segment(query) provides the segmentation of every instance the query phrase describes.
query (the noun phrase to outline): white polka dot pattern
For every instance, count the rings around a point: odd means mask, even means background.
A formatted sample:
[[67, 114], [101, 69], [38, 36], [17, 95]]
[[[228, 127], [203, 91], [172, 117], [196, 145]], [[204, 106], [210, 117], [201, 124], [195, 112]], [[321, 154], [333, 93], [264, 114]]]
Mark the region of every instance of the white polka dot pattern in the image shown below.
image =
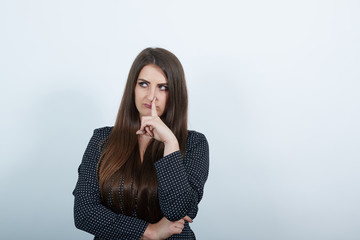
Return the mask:
[[[183, 158], [179, 151], [173, 153], [166, 156], [155, 163], [156, 172], [158, 177], [159, 187], [158, 193], [160, 206], [164, 216], [173, 221], [180, 219], [187, 215], [194, 219], [198, 210], [197, 206], [202, 197], [204, 185], [207, 179], [209, 166], [209, 157], [208, 144], [204, 135], [194, 131], [189, 131], [186, 147], [186, 152]], [[73, 193], [75, 197], [74, 208], [74, 218], [76, 227], [94, 235], [96, 239], [124, 239], [129, 240], [136, 239], [140, 239], [149, 223], [137, 218], [115, 213], [101, 204], [101, 198], [98, 180], [96, 174], [96, 166], [100, 156], [99, 145], [111, 132], [112, 127], [103, 127], [105, 128], [95, 129], [92, 137], [86, 149], [81, 163], [78, 170], [79, 175], [77, 184]], [[190, 228], [187, 222], [182, 233], [171, 236], [169, 239], [195, 239], [195, 235]]]
[[[164, 216], [171, 221], [179, 220], [187, 215], [192, 219], [195, 219], [198, 209], [198, 204], [202, 198], [204, 185], [208, 177], [209, 163], [209, 153], [208, 142], [203, 134], [193, 131], [189, 131], [186, 147], [186, 152], [183, 158], [179, 151], [169, 154], [155, 163], [158, 180], [158, 189], [159, 203]], [[186, 224], [181, 234], [172, 236], [168, 239], [196, 239], [188, 224]]]

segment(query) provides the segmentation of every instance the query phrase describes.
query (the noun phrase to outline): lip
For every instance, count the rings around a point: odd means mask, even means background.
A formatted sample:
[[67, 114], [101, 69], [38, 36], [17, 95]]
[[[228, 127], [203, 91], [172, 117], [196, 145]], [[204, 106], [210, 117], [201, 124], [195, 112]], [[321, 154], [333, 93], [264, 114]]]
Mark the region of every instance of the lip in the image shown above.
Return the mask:
[[150, 104], [146, 104], [145, 102], [144, 106], [149, 109], [153, 108], [152, 107], [152, 105]]

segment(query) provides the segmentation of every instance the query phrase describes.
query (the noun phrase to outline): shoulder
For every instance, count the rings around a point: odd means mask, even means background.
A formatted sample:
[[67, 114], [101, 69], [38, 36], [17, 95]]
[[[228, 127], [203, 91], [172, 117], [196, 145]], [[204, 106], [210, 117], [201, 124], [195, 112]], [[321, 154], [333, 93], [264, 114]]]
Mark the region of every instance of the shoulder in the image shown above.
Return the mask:
[[106, 127], [97, 128], [93, 130], [93, 134], [90, 140], [89, 146], [93, 146], [94, 147], [99, 148], [99, 146], [103, 147], [106, 142], [107, 142], [113, 127], [106, 126]]
[[99, 159], [101, 151], [107, 141], [108, 137], [110, 134], [113, 127], [101, 127], [103, 128], [98, 128], [93, 130], [93, 134], [88, 144], [83, 157], [82, 165], [85, 166], [90, 166], [94, 167], [96, 164], [98, 159]]
[[93, 135], [98, 137], [102, 139], [105, 138], [107, 138], [110, 134], [113, 128], [113, 126], [107, 126], [103, 127], [94, 129], [93, 134]]
[[188, 134], [187, 138], [189, 142], [189, 140], [191, 141], [202, 140], [206, 140], [206, 138], [204, 134], [200, 132], [193, 130], [188, 130]]
[[204, 134], [193, 130], [188, 130], [187, 143], [186, 149], [190, 149], [195, 145], [201, 145], [206, 148], [208, 148], [208, 143], [207, 139]]
[[195, 182], [199, 181], [199, 179], [207, 179], [208, 172], [209, 168], [209, 145], [205, 135], [199, 132], [195, 131], [188, 131], [188, 135], [186, 149], [183, 160], [184, 160], [185, 167], [187, 171], [195, 173], [191, 178]]

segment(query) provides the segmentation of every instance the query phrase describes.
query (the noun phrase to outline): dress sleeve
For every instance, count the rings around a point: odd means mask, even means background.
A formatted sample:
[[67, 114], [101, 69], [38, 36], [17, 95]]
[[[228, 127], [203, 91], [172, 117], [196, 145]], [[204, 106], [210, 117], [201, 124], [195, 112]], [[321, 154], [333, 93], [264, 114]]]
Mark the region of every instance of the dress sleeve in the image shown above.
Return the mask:
[[102, 239], [140, 239], [144, 232], [148, 224], [147, 222], [137, 218], [115, 213], [109, 209], [102, 205], [99, 185], [96, 173], [96, 168], [100, 155], [99, 145], [102, 139], [106, 137], [104, 133], [104, 129], [96, 129], [86, 149], [81, 163], [78, 169], [78, 180], [75, 188], [73, 194], [75, 198], [74, 205], [74, 218], [75, 226], [80, 229], [92, 234]]
[[202, 198], [204, 186], [208, 176], [209, 166], [209, 149], [207, 140], [203, 134], [195, 132], [191, 132], [191, 136], [189, 133], [184, 159], [179, 151], [174, 152], [155, 162], [155, 167], [158, 179], [158, 188], [159, 204], [164, 216], [171, 221], [176, 221], [188, 215], [191, 219], [195, 219], [198, 209], [198, 204]]

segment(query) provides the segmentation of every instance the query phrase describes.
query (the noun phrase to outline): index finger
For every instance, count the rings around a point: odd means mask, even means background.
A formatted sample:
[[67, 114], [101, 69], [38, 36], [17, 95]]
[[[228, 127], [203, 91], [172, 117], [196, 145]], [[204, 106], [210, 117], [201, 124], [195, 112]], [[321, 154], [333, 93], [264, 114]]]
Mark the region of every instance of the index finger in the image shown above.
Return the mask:
[[155, 102], [156, 101], [156, 97], [155, 97], [152, 102], [151, 113], [152, 111], [152, 116], [157, 117], [155, 116], [159, 116], [157, 114]]

